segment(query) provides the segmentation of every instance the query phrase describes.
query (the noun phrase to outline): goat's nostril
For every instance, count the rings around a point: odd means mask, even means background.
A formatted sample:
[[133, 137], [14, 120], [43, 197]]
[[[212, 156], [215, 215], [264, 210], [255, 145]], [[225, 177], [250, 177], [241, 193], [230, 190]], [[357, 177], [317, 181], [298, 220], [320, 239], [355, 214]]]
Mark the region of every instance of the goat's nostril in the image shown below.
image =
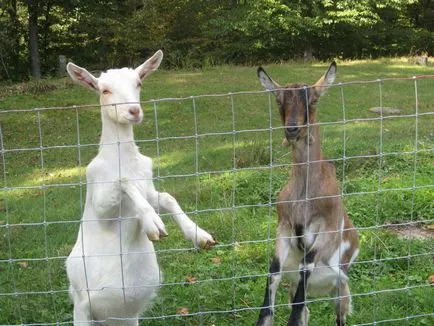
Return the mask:
[[286, 129], [287, 133], [292, 134], [296, 133], [298, 129], [298, 127], [289, 127], [287, 128]]
[[139, 116], [140, 112], [140, 109], [136, 107], [132, 108], [130, 108], [129, 111], [130, 114], [135, 117]]

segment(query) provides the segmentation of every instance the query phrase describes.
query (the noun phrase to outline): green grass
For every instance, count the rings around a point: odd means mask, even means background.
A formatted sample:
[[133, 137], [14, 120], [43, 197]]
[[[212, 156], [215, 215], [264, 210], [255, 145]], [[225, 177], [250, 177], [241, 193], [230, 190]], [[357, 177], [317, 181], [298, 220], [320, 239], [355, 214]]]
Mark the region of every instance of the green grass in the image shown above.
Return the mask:
[[[273, 100], [270, 115], [268, 94], [239, 94], [230, 96], [189, 98], [194, 95], [219, 94], [248, 90], [262, 90], [253, 67], [222, 66], [199, 71], [157, 71], [143, 86], [142, 100], [183, 97], [187, 99], [158, 101], [155, 107], [158, 116], [157, 135], [152, 102], [144, 105], [145, 119], [134, 131], [142, 152], [153, 158], [157, 188], [172, 193], [193, 219], [216, 237], [220, 244], [210, 251], [196, 251], [183, 238], [176, 226], [168, 217], [164, 217], [170, 236], [155, 244], [164, 276], [164, 283], [152, 309], [145, 314], [143, 325], [253, 325], [262, 301], [267, 270], [274, 248], [276, 215], [273, 203], [279, 190], [286, 181], [291, 157], [286, 148], [281, 147], [282, 135], [278, 113]], [[362, 249], [357, 263], [350, 274], [354, 308], [349, 324], [369, 324], [390, 320], [386, 325], [433, 325], [434, 294], [426, 279], [433, 273], [433, 240], [406, 240], [398, 237], [383, 224], [428, 221], [432, 226], [434, 214], [434, 114], [434, 79], [418, 79], [418, 112], [425, 115], [405, 117], [415, 113], [414, 81], [386, 81], [381, 84], [382, 99], [379, 84], [354, 84], [331, 88], [318, 104], [318, 118], [322, 125], [322, 147], [326, 157], [334, 161], [343, 190], [347, 211], [360, 231]], [[67, 78], [0, 87], [1, 132], [4, 149], [1, 166], [0, 237], [0, 324], [19, 324], [69, 322], [72, 318], [72, 305], [68, 297], [64, 261], [75, 241], [85, 193], [85, 167], [96, 153], [100, 129], [100, 118], [96, 95], [71, 83]], [[411, 66], [401, 60], [338, 62], [338, 83], [343, 82], [429, 74], [434, 74], [434, 67]], [[327, 64], [282, 64], [265, 67], [272, 77], [283, 84], [291, 82], [315, 82], [327, 68]], [[310, 305], [312, 325], [331, 325], [334, 319], [330, 300], [323, 298]], [[276, 325], [285, 324], [289, 314], [286, 283], [278, 291]], [[399, 108], [401, 117], [372, 120], [363, 119], [379, 117], [367, 109], [381, 104]], [[9, 110], [91, 104], [88, 108], [34, 111], [16, 113]], [[177, 316], [177, 309], [186, 307], [191, 315]], [[185, 276], [196, 277], [196, 284], [185, 284]], [[345, 117], [342, 106], [345, 101]]]

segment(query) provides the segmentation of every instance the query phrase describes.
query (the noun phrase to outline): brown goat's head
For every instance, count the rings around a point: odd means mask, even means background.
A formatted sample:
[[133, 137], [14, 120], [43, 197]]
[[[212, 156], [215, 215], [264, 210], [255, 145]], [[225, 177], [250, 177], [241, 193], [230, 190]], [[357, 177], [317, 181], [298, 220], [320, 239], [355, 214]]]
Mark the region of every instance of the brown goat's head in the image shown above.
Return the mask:
[[285, 87], [281, 87], [277, 82], [270, 78], [262, 67], [258, 68], [257, 73], [261, 83], [266, 89], [273, 92], [280, 110], [281, 117], [284, 128], [285, 137], [289, 141], [307, 136], [307, 129], [306, 124], [315, 122], [315, 105], [319, 98], [334, 81], [336, 74], [337, 67], [334, 61], [330, 66], [325, 74], [312, 86], [297, 83], [291, 84]]

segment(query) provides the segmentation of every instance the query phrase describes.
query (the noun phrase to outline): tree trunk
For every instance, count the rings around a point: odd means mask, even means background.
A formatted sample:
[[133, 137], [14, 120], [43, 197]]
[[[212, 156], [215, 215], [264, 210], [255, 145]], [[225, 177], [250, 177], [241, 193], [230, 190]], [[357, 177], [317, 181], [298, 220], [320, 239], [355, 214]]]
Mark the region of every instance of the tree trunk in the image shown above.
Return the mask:
[[6, 10], [9, 16], [10, 23], [8, 32], [6, 34], [10, 40], [11, 48], [5, 51], [9, 54], [10, 61], [7, 65], [11, 71], [11, 78], [19, 80], [28, 76], [26, 65], [20, 59], [20, 54], [21, 48], [20, 39], [23, 35], [22, 34], [21, 26], [20, 22], [18, 18], [17, 7], [17, 0], [11, 0], [6, 2], [7, 10]]
[[41, 72], [39, 51], [38, 28], [38, 0], [28, 0], [28, 21], [29, 25], [28, 29], [29, 41], [29, 52], [31, 67], [31, 72], [33, 77], [37, 78], [41, 78]]
[[310, 42], [306, 42], [304, 49], [304, 60], [305, 62], [309, 62], [313, 61], [313, 48]]

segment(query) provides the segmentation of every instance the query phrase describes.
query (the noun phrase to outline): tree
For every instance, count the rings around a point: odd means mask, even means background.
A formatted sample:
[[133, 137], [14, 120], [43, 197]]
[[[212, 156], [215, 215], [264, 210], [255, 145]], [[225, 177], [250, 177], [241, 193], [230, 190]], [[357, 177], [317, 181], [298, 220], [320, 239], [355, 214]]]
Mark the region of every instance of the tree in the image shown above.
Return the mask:
[[38, 21], [39, 13], [39, 1], [35, 0], [27, 0], [28, 16], [28, 33], [29, 55], [30, 59], [32, 76], [36, 78], [41, 78], [41, 69], [39, 49]]
[[213, 1], [191, 0], [114, 0], [110, 1], [66, 0], [1, 0], [0, 5], [0, 79], [26, 79], [29, 73], [36, 77], [55, 73], [59, 54], [95, 69], [101, 69], [107, 66], [134, 66], [158, 48], [165, 50], [164, 67], [198, 67], [209, 64], [252, 64], [293, 59], [359, 58], [398, 55], [404, 55], [418, 51], [431, 53], [434, 46], [434, 0], [231, 0]]

